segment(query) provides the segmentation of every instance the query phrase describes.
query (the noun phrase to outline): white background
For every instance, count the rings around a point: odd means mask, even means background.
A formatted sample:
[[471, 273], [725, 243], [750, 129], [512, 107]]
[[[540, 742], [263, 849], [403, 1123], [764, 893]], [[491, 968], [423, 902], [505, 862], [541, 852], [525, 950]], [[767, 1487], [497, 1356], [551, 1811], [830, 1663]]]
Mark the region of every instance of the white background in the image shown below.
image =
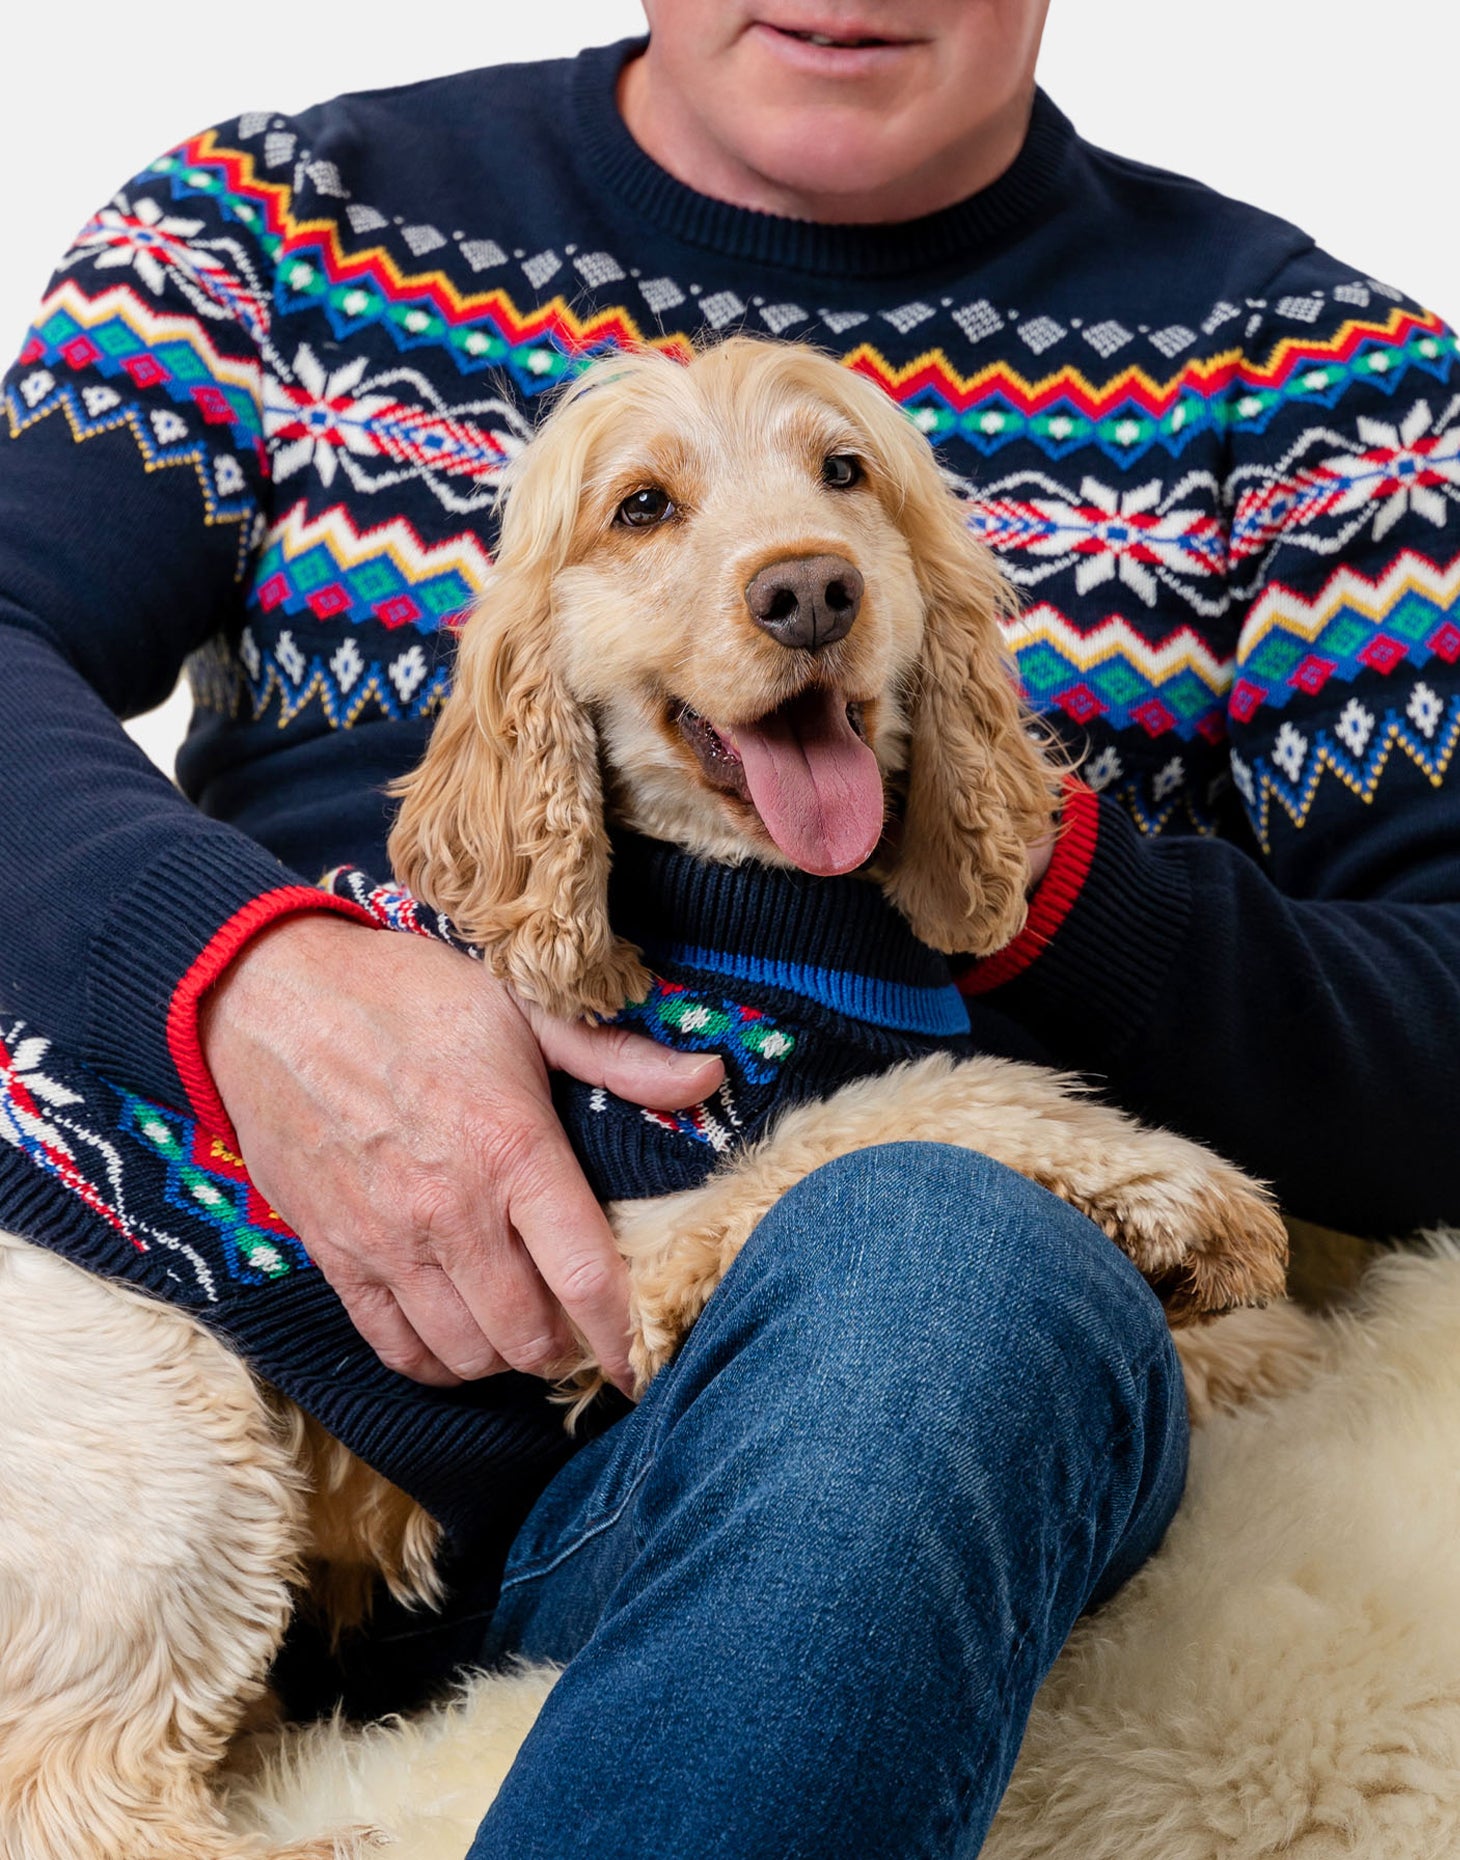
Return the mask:
[[[1040, 79], [1085, 136], [1112, 149], [1189, 174], [1296, 221], [1356, 268], [1398, 285], [1453, 319], [1460, 317], [1460, 109], [1460, 3], [1444, 0], [1053, 0]], [[53, 261], [88, 216], [127, 176], [188, 133], [248, 108], [293, 111], [342, 91], [393, 84], [479, 64], [555, 56], [638, 32], [643, 22], [636, 0], [437, 0], [405, 8], [396, 0], [239, 0], [225, 10], [88, 8], [77, 38], [62, 23], [56, 59], [38, 52], [8, 60], [5, 108], [0, 114], [0, 172], [6, 177], [5, 258], [0, 270], [0, 351], [17, 349]], [[176, 702], [133, 731], [168, 766], [182, 717]]]

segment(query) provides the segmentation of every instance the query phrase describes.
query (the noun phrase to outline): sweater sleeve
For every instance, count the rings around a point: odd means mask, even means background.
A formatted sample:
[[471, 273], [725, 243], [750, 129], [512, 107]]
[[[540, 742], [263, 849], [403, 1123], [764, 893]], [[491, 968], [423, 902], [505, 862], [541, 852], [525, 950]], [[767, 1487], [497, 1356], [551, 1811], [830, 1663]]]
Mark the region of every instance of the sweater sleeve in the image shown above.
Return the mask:
[[1066, 805], [1064, 835], [1021, 939], [966, 978], [1041, 1036], [1058, 1061], [1100, 1078], [1129, 1107], [1211, 1142], [1274, 1183], [1290, 1212], [1358, 1232], [1400, 1232], [1460, 1215], [1460, 1150], [1452, 1127], [1453, 1056], [1460, 1046], [1460, 374], [1455, 337], [1437, 318], [1310, 250], [1269, 287], [1268, 299], [1301, 334], [1273, 337], [1258, 305], [1229, 399], [1229, 579], [1237, 640], [1227, 707], [1231, 780], [1240, 803], [1226, 838], [1145, 838], [1120, 803], [1076, 786]]
[[135, 748], [118, 722], [165, 697], [190, 651], [236, 623], [269, 489], [260, 397], [269, 339], [268, 226], [235, 220], [194, 191], [178, 206], [171, 185], [197, 145], [190, 144], [153, 164], [86, 225], [59, 267], [22, 351], [0, 389], [0, 731], [8, 751], [0, 839], [9, 905], [0, 951], [0, 1000], [121, 1084], [227, 1125], [197, 1051], [197, 1000], [249, 934], [289, 910], [352, 908], [312, 889], [246, 836], [199, 813]]

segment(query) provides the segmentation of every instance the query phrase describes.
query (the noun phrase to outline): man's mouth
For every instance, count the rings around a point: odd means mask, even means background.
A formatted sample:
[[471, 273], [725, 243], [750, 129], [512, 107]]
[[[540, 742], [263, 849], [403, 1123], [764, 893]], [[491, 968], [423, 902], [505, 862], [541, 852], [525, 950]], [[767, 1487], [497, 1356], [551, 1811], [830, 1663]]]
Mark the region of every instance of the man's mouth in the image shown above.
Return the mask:
[[831, 29], [793, 26], [772, 21], [757, 21], [759, 30], [784, 40], [789, 40], [820, 49], [849, 52], [889, 51], [902, 49], [916, 41], [911, 39], [894, 37], [850, 26], [844, 29]]
[[788, 36], [816, 46], [854, 48], [886, 45], [895, 42], [877, 37], [834, 36], [819, 32], [805, 31], [782, 27], [776, 29]]
[[884, 806], [881, 772], [866, 739], [863, 705], [825, 687], [813, 686], [755, 721], [718, 727], [686, 703], [674, 706], [673, 719], [711, 786], [752, 806], [772, 841], [789, 860], [807, 872], [825, 876], [854, 870], [870, 858], [883, 832]]

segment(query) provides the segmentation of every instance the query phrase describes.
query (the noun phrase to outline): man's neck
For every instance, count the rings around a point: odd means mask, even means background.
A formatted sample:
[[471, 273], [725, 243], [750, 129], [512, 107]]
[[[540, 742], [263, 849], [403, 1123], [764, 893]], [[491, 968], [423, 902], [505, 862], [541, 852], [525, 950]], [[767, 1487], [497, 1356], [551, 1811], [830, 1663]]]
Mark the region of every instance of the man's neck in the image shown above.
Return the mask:
[[953, 205], [992, 184], [1013, 164], [1027, 133], [1033, 99], [1033, 82], [960, 144], [941, 149], [937, 162], [860, 189], [820, 192], [788, 186], [754, 168], [710, 134], [681, 91], [660, 79], [649, 50], [627, 62], [620, 76], [616, 101], [626, 126], [642, 150], [677, 180], [701, 194], [750, 210], [824, 224], [885, 224], [915, 219]]

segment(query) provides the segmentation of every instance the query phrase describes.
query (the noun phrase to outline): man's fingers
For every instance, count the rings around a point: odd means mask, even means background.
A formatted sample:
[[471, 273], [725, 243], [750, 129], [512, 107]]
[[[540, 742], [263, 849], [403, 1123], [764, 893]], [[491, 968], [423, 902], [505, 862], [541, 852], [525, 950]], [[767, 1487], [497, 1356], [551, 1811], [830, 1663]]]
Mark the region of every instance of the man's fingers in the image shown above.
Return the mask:
[[450, 1372], [453, 1382], [473, 1381], [518, 1366], [496, 1333], [489, 1335], [443, 1267], [433, 1262], [410, 1268], [395, 1281], [393, 1289], [404, 1316], [431, 1353]]
[[446, 1388], [458, 1386], [460, 1379], [430, 1349], [405, 1314], [390, 1288], [380, 1284], [357, 1284], [341, 1290], [340, 1295], [357, 1330], [388, 1367], [424, 1385]]
[[559, 1127], [545, 1130], [530, 1166], [508, 1188], [508, 1216], [547, 1286], [597, 1358], [606, 1375], [627, 1394], [633, 1387], [628, 1358], [628, 1274], [606, 1221]]
[[718, 1055], [679, 1053], [627, 1029], [554, 1019], [534, 1009], [527, 1010], [547, 1064], [591, 1085], [602, 1085], [620, 1097], [653, 1109], [674, 1110], [696, 1103], [715, 1091], [724, 1079], [724, 1064]]
[[454, 1255], [453, 1274], [456, 1289], [506, 1366], [543, 1378], [558, 1374], [576, 1352], [571, 1330], [531, 1256], [515, 1236], [509, 1236], [485, 1257], [475, 1249], [461, 1249]]

